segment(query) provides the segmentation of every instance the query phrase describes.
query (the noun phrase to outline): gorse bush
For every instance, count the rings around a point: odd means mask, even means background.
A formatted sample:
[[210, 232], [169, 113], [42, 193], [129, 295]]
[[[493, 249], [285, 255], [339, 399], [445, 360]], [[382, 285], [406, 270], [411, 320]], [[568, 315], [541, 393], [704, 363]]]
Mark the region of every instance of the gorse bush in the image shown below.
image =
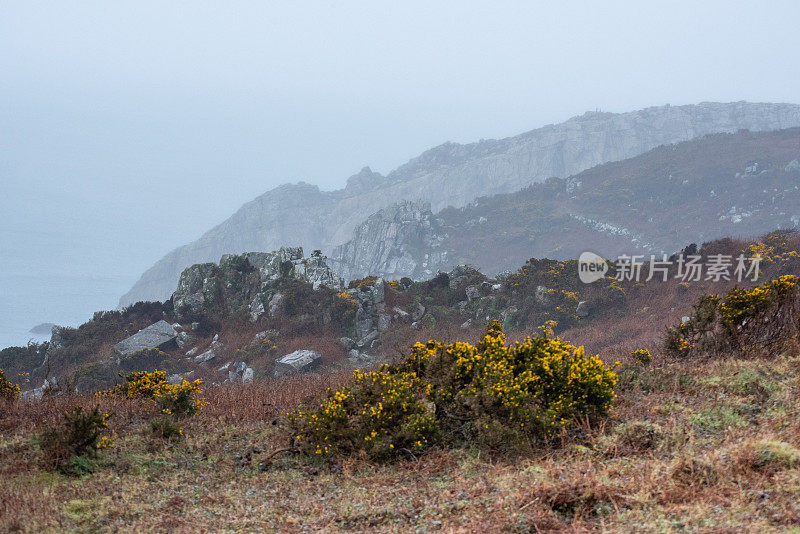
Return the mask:
[[492, 447], [511, 447], [534, 440], [547, 440], [580, 419], [603, 416], [611, 409], [617, 376], [596, 357], [587, 357], [582, 347], [574, 347], [559, 339], [527, 338], [521, 343], [508, 346], [500, 324], [494, 321], [483, 339], [476, 346], [466, 343], [445, 344], [434, 341], [416, 344], [407, 358], [399, 364], [368, 373], [356, 372], [351, 386], [330, 392], [325, 402], [309, 411], [297, 410], [289, 418], [293, 438], [303, 451], [314, 454], [349, 453], [362, 450], [371, 458], [378, 459], [423, 451], [436, 445], [453, 446], [476, 443]]
[[780, 312], [791, 312], [790, 308], [798, 307], [798, 278], [793, 275], [784, 275], [753, 288], [734, 288], [722, 297], [715, 294], [702, 296], [693, 307], [692, 317], [687, 321], [667, 329], [664, 344], [667, 351], [678, 356], [686, 356], [695, 352], [714, 352], [751, 349], [766, 345], [797, 334], [798, 324], [788, 323], [797, 314]]
[[652, 355], [648, 350], [644, 349], [636, 349], [632, 354], [635, 361], [643, 365], [646, 365], [652, 362]]
[[101, 414], [98, 405], [90, 411], [85, 412], [79, 407], [64, 413], [61, 424], [45, 431], [39, 436], [39, 444], [45, 456], [45, 461], [49, 467], [71, 474], [80, 474], [89, 464], [84, 460], [94, 455], [99, 450], [109, 447], [111, 443], [110, 437], [104, 434], [108, 428], [109, 414]]
[[13, 402], [19, 398], [20, 390], [18, 385], [9, 381], [6, 377], [4, 371], [0, 368], [0, 401]]
[[190, 383], [184, 379], [180, 384], [171, 384], [167, 381], [165, 371], [144, 372], [146, 371], [132, 373], [124, 377], [126, 382], [99, 394], [150, 400], [159, 408], [162, 413], [179, 417], [192, 416], [199, 412], [207, 404], [198, 397], [203, 380], [198, 379]]

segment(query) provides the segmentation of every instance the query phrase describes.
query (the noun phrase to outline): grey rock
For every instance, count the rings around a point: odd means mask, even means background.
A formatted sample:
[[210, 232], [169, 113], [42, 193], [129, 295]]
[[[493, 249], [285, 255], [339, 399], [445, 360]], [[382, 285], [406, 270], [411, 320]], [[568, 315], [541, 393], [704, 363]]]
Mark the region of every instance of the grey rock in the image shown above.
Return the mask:
[[191, 330], [194, 331], [198, 330], [200, 326], [199, 322], [192, 322], [191, 325]]
[[182, 349], [189, 342], [190, 338], [189, 334], [184, 331], [180, 331], [182, 332], [179, 332], [175, 339], [176, 341], [177, 346]]
[[199, 314], [208, 300], [213, 300], [217, 292], [217, 288], [209, 283], [218, 268], [214, 263], [203, 263], [188, 266], [181, 274], [175, 291], [172, 296], [175, 311], [179, 316], [185, 314]]
[[465, 290], [468, 301], [472, 301], [480, 298], [480, 293], [477, 287], [475, 286], [468, 286]]
[[258, 345], [262, 343], [271, 342], [275, 342], [278, 338], [280, 334], [278, 330], [272, 329], [267, 330], [263, 331], [256, 334], [250, 344], [252, 346]]
[[426, 308], [422, 303], [418, 303], [412, 315], [412, 322], [416, 323], [424, 316], [426, 312]]
[[186, 356], [190, 356], [191, 357], [197, 354], [199, 347], [193, 347], [193, 348], [186, 352]]
[[246, 368], [245, 368], [242, 374], [241, 380], [243, 384], [248, 384], [253, 382], [254, 380], [254, 371], [252, 368], [248, 367]]
[[276, 293], [269, 299], [269, 312], [270, 316], [275, 317], [277, 314], [280, 305], [283, 299], [283, 293]]
[[548, 288], [541, 286], [537, 286], [535, 297], [536, 302], [540, 304], [545, 305], [549, 302], [547, 297], [548, 293]]
[[580, 301], [576, 308], [575, 314], [579, 317], [583, 318], [588, 317], [590, 312], [588, 304], [586, 301]]
[[349, 351], [348, 359], [352, 364], [371, 363], [375, 361], [375, 357], [363, 352], [354, 349]]
[[368, 346], [372, 346], [372, 343], [379, 338], [379, 333], [377, 330], [373, 330], [369, 332], [362, 338], [357, 342], [357, 346], [361, 348]]
[[194, 358], [195, 363], [199, 363], [202, 364], [210, 361], [218, 357], [222, 354], [224, 347], [223, 343], [219, 342], [217, 334], [214, 338], [208, 350], [199, 355]]
[[175, 340], [178, 334], [172, 326], [164, 320], [160, 320], [118, 343], [114, 347], [115, 352], [119, 355], [123, 356], [144, 350], [153, 349], [167, 350], [177, 347]]
[[345, 349], [350, 350], [355, 349], [357, 346], [356, 342], [352, 339], [348, 337], [342, 337], [341, 339], [340, 337], [340, 342], [343, 346]]
[[473, 322], [472, 319], [468, 319], [468, 320], [461, 324], [461, 328], [464, 329], [471, 327]]
[[370, 275], [396, 279], [406, 276], [420, 278], [434, 271], [446, 262], [446, 251], [440, 248], [444, 233], [439, 220], [434, 217], [429, 203], [408, 201], [402, 201], [377, 211], [354, 229], [352, 239], [333, 250], [330, 261], [333, 268], [346, 279], [354, 279]]
[[794, 159], [785, 167], [784, 171], [788, 173], [789, 172], [797, 171], [800, 170], [800, 161], [797, 160], [799, 159]]
[[318, 352], [311, 350], [299, 350], [286, 355], [276, 360], [274, 371], [274, 376], [278, 377], [295, 374], [309, 372], [318, 366], [321, 361], [321, 357]]
[[387, 332], [389, 329], [391, 321], [391, 316], [384, 314], [379, 314], [378, 317], [377, 326], [378, 332], [383, 333]]
[[172, 385], [177, 385], [182, 383], [184, 379], [184, 377], [180, 374], [172, 374], [167, 377], [167, 382]]
[[265, 312], [265, 308], [260, 295], [257, 295], [249, 305], [250, 318], [251, 322], [256, 322], [261, 315]]

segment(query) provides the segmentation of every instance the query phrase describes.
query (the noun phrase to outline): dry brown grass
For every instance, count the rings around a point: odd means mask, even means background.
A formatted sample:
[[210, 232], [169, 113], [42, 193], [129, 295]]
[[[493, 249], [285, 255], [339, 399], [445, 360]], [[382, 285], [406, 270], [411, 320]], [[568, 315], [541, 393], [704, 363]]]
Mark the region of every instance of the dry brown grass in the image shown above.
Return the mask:
[[[210, 403], [201, 414], [184, 423], [185, 441], [152, 447], [145, 430], [149, 411], [136, 401], [101, 398], [102, 409], [114, 412], [111, 424], [116, 445], [102, 454], [97, 472], [74, 480], [42, 469], [33, 436], [56, 420], [60, 412], [76, 405], [90, 407], [97, 399], [75, 396], [20, 403], [0, 418], [0, 507], [2, 531], [76, 530], [81, 531], [278, 531], [282, 532], [357, 531], [535, 532], [540, 531], [776, 532], [800, 525], [800, 466], [779, 459], [764, 463], [759, 443], [786, 444], [789, 451], [800, 448], [800, 424], [796, 409], [800, 393], [800, 355], [788, 353], [771, 359], [738, 359], [671, 362], [657, 354], [650, 365], [638, 368], [621, 383], [613, 417], [599, 425], [581, 425], [577, 431], [525, 455], [501, 456], [478, 450], [433, 451], [419, 458], [386, 465], [371, 464], [357, 457], [323, 461], [282, 454], [266, 459], [288, 442], [280, 423], [286, 411], [348, 380], [349, 373], [286, 378], [242, 387], [210, 387], [203, 393]], [[639, 442], [620, 430], [621, 425], [658, 425], [659, 439]]]

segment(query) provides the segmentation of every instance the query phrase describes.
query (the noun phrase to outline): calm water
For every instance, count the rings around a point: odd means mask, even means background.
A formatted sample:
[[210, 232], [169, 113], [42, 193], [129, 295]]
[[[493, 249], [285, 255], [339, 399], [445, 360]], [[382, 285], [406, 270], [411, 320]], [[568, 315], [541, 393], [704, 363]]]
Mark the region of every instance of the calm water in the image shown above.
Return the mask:
[[128, 276], [110, 277], [98, 277], [74, 275], [38, 275], [6, 274], [0, 273], [0, 348], [15, 345], [24, 345], [30, 340], [40, 340], [42, 336], [37, 336], [29, 332], [31, 328], [41, 323], [53, 323], [66, 326], [76, 326], [90, 320], [95, 311], [115, 309], [118, 298], [135, 282], [135, 277]]

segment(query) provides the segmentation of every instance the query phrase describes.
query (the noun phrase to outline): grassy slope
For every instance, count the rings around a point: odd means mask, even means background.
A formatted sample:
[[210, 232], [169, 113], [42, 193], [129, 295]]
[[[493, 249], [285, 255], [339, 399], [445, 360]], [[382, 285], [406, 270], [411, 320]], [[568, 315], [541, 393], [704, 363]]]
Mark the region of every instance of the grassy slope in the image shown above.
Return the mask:
[[[73, 403], [90, 404], [91, 399], [52, 399], [40, 405], [21, 404], [3, 418], [0, 445], [0, 508], [3, 530], [108, 530], [137, 531], [194, 530], [339, 531], [480, 530], [489, 532], [550, 530], [693, 531], [739, 531], [745, 524], [749, 530], [778, 531], [800, 522], [800, 470], [792, 458], [800, 444], [800, 420], [796, 414], [800, 392], [800, 356], [786, 353], [767, 360], [671, 362], [658, 358], [648, 366], [624, 373], [614, 417], [601, 427], [586, 428], [559, 444], [511, 457], [473, 451], [440, 451], [392, 465], [371, 465], [357, 459], [317, 462], [282, 456], [266, 462], [268, 453], [282, 446], [284, 437], [272, 418], [326, 385], [314, 378], [235, 389], [212, 388], [205, 393], [212, 405], [186, 425], [186, 441], [175, 445], [153, 445], [146, 436], [141, 408], [129, 401], [105, 401], [114, 412], [115, 446], [104, 453], [99, 472], [73, 480], [40, 470], [30, 437], [54, 419], [59, 410]], [[634, 421], [658, 425], [660, 431], [654, 441], [624, 438], [623, 426]], [[754, 452], [766, 440], [780, 451], [773, 463], [758, 465]]]

